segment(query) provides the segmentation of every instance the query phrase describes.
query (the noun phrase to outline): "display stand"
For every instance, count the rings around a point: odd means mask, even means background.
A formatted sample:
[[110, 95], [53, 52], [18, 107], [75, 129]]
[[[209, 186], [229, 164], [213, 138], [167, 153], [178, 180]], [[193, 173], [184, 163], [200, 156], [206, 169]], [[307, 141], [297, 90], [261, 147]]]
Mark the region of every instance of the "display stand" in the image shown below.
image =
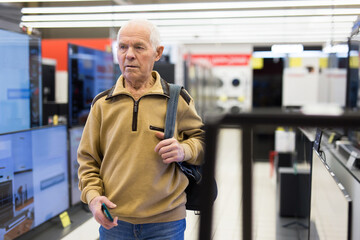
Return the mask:
[[279, 194], [278, 192], [279, 200], [279, 213], [280, 217], [290, 217], [295, 218], [295, 220], [281, 226], [286, 228], [294, 225], [298, 225], [306, 229], [309, 227], [300, 221], [299, 222], [299, 218], [309, 218], [310, 208], [309, 202], [310, 196], [310, 169], [302, 169], [298, 170], [291, 167], [281, 167], [279, 170]]
[[237, 114], [219, 115], [208, 115], [205, 120], [205, 130], [206, 134], [205, 141], [206, 146], [205, 153], [205, 157], [206, 161], [203, 170], [203, 187], [202, 192], [207, 194], [201, 194], [202, 210], [201, 208], [199, 240], [210, 240], [212, 235], [212, 222], [213, 212], [211, 199], [207, 197], [212, 195], [213, 185], [212, 181], [215, 171], [216, 152], [218, 136], [218, 130], [225, 127], [238, 128], [242, 130], [242, 142], [241, 146], [242, 152], [241, 160], [242, 164], [242, 170], [241, 174], [242, 182], [242, 225], [242, 239], [251, 240], [253, 235], [252, 224], [253, 217], [252, 208], [253, 197], [252, 196], [252, 136], [253, 128], [260, 125], [276, 126], [283, 125], [281, 126], [324, 127], [359, 127], [360, 123], [360, 112], [346, 112], [340, 115], [305, 115], [298, 111], [296, 112], [287, 111], [280, 109], [258, 109], [251, 112], [245, 112]]

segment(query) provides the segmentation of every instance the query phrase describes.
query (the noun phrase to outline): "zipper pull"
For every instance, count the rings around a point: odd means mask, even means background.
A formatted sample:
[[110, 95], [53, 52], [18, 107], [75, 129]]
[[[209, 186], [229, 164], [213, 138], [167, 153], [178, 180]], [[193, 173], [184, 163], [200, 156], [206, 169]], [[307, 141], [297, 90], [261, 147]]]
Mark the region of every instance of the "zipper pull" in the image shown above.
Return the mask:
[[137, 126], [138, 112], [138, 104], [139, 102], [134, 100], [133, 116], [132, 125], [132, 131], [136, 131], [137, 130]]
[[134, 112], [137, 113], [138, 111], [138, 101], [134, 101]]

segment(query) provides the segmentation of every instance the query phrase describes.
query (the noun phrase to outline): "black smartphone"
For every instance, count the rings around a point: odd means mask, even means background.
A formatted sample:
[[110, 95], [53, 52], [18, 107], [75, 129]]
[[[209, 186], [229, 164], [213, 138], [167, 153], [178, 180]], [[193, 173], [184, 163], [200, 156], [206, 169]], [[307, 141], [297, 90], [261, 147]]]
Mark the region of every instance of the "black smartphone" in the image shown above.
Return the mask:
[[112, 222], [113, 222], [113, 218], [110, 213], [108, 209], [104, 203], [102, 203], [102, 210], [104, 214], [108, 219], [109, 220]]

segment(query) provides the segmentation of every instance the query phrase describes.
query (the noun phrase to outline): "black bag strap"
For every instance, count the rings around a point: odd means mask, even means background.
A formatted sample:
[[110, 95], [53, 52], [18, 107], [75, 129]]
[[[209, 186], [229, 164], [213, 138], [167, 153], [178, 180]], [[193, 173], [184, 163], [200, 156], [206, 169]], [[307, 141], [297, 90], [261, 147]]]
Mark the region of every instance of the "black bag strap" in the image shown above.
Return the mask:
[[[179, 97], [182, 87], [178, 85], [174, 84], [169, 84], [170, 92], [170, 99], [168, 100], [167, 107], [166, 119], [165, 120], [164, 139], [166, 139], [170, 138], [174, 136], [176, 117], [178, 101]], [[202, 175], [199, 166], [192, 165], [188, 164], [185, 162], [176, 162], [176, 163], [184, 173], [192, 178], [198, 183], [201, 181]]]
[[165, 122], [164, 139], [172, 138], [174, 135], [175, 126], [177, 110], [178, 101], [180, 93], [180, 92], [182, 88], [180, 85], [173, 84], [169, 84], [170, 94], [170, 99], [168, 100], [167, 107], [166, 118]]

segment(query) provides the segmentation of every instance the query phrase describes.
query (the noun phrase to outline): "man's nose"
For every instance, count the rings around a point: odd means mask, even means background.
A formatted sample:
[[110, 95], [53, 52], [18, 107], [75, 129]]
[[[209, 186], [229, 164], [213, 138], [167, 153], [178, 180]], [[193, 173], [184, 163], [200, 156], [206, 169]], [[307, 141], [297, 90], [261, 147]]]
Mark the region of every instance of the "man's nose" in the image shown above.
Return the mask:
[[129, 59], [135, 58], [134, 49], [131, 47], [129, 47], [126, 54], [126, 58], [131, 58]]

